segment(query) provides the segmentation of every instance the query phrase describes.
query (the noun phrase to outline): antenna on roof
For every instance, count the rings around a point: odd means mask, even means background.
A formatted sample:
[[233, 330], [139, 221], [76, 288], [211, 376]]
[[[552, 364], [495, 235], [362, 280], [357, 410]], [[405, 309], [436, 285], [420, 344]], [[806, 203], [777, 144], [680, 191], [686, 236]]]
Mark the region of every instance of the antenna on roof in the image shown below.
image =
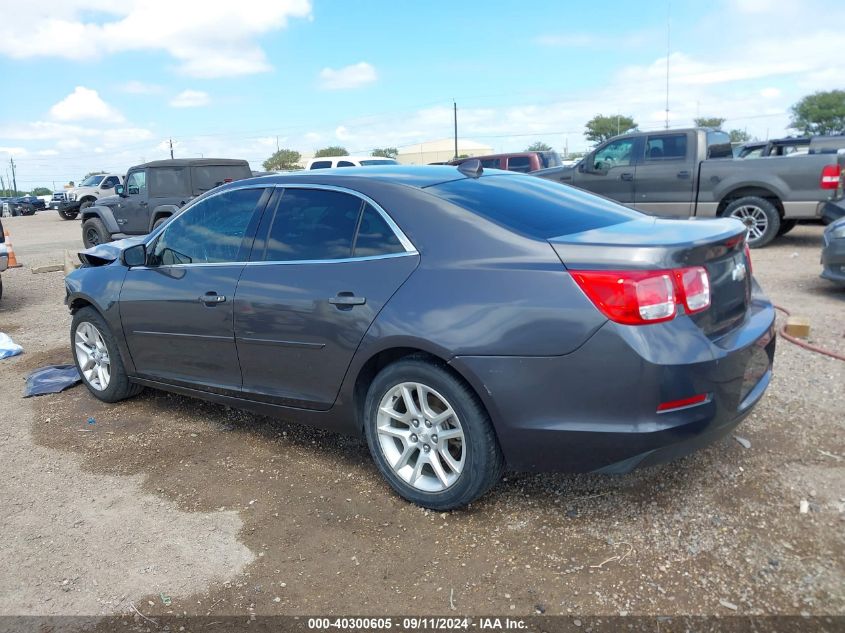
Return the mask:
[[458, 165], [458, 171], [463, 174], [471, 178], [477, 178], [481, 176], [483, 172], [483, 168], [480, 160], [476, 159], [470, 159], [463, 162]]

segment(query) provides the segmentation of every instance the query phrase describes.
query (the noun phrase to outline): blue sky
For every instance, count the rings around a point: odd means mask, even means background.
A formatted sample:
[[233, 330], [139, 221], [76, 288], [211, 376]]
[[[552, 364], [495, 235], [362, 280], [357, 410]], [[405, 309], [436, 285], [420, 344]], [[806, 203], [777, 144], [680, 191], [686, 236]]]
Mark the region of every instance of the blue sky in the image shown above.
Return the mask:
[[[584, 150], [583, 124], [596, 113], [633, 115], [643, 129], [664, 126], [667, 12], [671, 27], [670, 62], [670, 125], [687, 126], [697, 114], [727, 116], [726, 127], [745, 129], [759, 137], [787, 134], [788, 107], [809, 91], [844, 87], [845, 67], [842, 48], [845, 7], [836, 3], [748, 0], [701, 2], [551, 2], [429, 2], [293, 0], [242, 0], [238, 3], [191, 0], [132, 0], [119, 4], [104, 0], [32, 0], [11, 14], [0, 42], [0, 166], [14, 155], [20, 188], [57, 184], [95, 169], [124, 171], [130, 165], [167, 156], [166, 139], [174, 138], [177, 156], [215, 155], [248, 158], [255, 168], [280, 145], [308, 153], [322, 146], [338, 143], [359, 154], [381, 146], [399, 146], [451, 136], [451, 99], [459, 103], [459, 136], [488, 144], [497, 151], [522, 149], [534, 140], [544, 140], [558, 149]], [[806, 17], [824, 15], [824, 22]]]

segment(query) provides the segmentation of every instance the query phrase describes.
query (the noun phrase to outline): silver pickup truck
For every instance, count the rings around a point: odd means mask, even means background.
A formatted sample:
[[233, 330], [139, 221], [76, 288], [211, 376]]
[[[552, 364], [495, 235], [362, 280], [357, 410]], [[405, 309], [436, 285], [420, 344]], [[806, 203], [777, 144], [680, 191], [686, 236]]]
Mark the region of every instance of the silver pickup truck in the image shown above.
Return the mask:
[[843, 188], [845, 184], [845, 155], [832, 153], [767, 157], [756, 160], [733, 160], [729, 135], [716, 130], [698, 128], [653, 132], [637, 132], [615, 137], [603, 143], [572, 167], [558, 167], [537, 171], [533, 175], [569, 184], [602, 195], [649, 214], [674, 217], [735, 217], [746, 223], [750, 247], [761, 247], [793, 228], [799, 219], [820, 219], [827, 205], [843, 205]]

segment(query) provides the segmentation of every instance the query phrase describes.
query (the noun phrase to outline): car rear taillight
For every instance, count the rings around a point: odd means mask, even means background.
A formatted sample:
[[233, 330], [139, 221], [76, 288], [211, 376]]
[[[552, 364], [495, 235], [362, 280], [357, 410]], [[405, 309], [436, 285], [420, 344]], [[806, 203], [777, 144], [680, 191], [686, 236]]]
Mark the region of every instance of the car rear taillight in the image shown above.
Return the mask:
[[842, 172], [842, 167], [838, 164], [833, 165], [828, 165], [824, 166], [821, 173], [820, 188], [825, 189], [838, 189]]
[[659, 323], [673, 319], [677, 313], [677, 305], [683, 305], [687, 313], [700, 312], [710, 306], [710, 285], [708, 273], [703, 267], [690, 267], [673, 270], [641, 271], [572, 271], [572, 277], [587, 296], [605, 316], [618, 323], [633, 325]]

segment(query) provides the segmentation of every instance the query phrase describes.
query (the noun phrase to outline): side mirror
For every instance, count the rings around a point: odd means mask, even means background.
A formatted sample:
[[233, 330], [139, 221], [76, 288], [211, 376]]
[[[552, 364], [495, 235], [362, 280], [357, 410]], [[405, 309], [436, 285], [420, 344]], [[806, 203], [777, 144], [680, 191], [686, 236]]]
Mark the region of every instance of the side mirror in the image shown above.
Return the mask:
[[114, 187], [115, 191], [115, 195], [116, 194], [122, 197], [125, 197], [125, 192], [124, 187], [122, 184], [118, 184]]
[[142, 266], [146, 264], [147, 256], [146, 245], [142, 243], [129, 247], [122, 251], [121, 256], [122, 263], [127, 267]]

